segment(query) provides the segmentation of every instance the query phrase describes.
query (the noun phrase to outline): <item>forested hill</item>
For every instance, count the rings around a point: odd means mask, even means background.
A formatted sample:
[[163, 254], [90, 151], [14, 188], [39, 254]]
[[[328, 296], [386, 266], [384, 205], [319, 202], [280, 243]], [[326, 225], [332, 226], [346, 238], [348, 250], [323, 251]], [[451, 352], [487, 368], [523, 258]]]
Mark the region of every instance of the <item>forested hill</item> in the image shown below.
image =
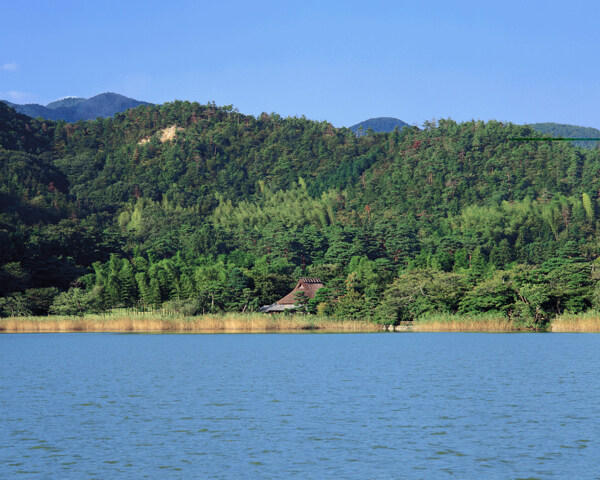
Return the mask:
[[89, 311], [118, 307], [153, 308], [163, 305], [188, 313], [225, 310], [254, 310], [285, 295], [299, 277], [320, 277], [328, 287], [307, 308], [336, 316], [394, 322], [432, 312], [499, 312], [534, 327], [561, 310], [581, 311], [596, 305], [596, 280], [590, 272], [600, 250], [598, 242], [597, 200], [600, 189], [600, 151], [576, 149], [561, 142], [514, 142], [507, 138], [533, 136], [531, 127], [476, 121], [459, 123], [449, 120], [358, 137], [350, 129], [335, 129], [331, 124], [269, 114], [252, 117], [228, 107], [175, 101], [161, 106], [141, 106], [105, 119], [73, 123], [34, 120], [0, 104], [0, 245], [0, 310], [0, 314]]
[[148, 103], [130, 98], [114, 93], [103, 93], [87, 99], [75, 97], [69, 97], [56, 101], [52, 102], [45, 106], [37, 104], [15, 104], [5, 101], [4, 102], [18, 112], [33, 117], [40, 117], [50, 120], [63, 120], [69, 122], [75, 122], [81, 120], [92, 120], [98, 117], [108, 117], [126, 110], [141, 105], [148, 105]]
[[[594, 128], [577, 126], [573, 125], [553, 123], [535, 123], [537, 124], [530, 124], [533, 129], [541, 133], [555, 137], [578, 138], [600, 138], [600, 130]], [[577, 146], [588, 148], [598, 148], [600, 142], [596, 141], [582, 141], [573, 143]]]

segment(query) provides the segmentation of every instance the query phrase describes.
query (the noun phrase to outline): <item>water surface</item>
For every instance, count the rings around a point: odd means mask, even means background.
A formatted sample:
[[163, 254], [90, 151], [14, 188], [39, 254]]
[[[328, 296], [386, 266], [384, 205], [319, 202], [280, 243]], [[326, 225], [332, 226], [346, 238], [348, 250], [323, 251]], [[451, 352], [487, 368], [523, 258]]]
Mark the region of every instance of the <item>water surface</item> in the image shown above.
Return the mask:
[[0, 478], [223, 478], [397, 479], [402, 478], [600, 478], [600, 423], [599, 336], [587, 334], [392, 334], [138, 335], [78, 334], [0, 334]]

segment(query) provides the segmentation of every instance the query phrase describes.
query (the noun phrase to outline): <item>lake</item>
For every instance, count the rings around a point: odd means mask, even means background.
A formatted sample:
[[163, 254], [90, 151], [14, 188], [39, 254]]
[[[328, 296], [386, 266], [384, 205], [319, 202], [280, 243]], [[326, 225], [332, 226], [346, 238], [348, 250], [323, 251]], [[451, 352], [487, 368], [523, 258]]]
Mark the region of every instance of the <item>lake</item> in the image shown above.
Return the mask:
[[592, 334], [504, 334], [444, 333], [150, 335], [144, 334], [0, 334], [0, 478], [41, 478], [64, 479], [99, 478], [330, 479], [543, 478], [585, 479], [600, 478], [600, 336]]

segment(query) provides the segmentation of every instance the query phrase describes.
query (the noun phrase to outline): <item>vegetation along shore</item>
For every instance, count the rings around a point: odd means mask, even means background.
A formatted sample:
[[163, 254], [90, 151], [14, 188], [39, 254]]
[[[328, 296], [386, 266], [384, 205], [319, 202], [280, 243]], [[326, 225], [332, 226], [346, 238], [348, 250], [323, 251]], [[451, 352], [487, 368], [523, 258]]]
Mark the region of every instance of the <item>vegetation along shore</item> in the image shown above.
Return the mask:
[[11, 333], [23, 333], [80, 332], [170, 332], [227, 333], [298, 332], [312, 331], [335, 332], [367, 332], [382, 331], [383, 326], [372, 323], [353, 320], [343, 321], [335, 318], [303, 315], [280, 315], [274, 316], [262, 314], [210, 314], [193, 317], [175, 316], [165, 316], [154, 314], [122, 315], [87, 315], [83, 317], [58, 315], [0, 318], [0, 332]]
[[[403, 322], [398, 325], [389, 325], [357, 320], [342, 320], [337, 318], [323, 316], [244, 314], [235, 313], [223, 314], [209, 314], [192, 317], [144, 313], [131, 315], [123, 314], [73, 316], [63, 316], [59, 315], [15, 317], [0, 318], [0, 333], [41, 333], [86, 332], [223, 333], [259, 333], [272, 332], [289, 333], [312, 332], [337, 333], [348, 332], [361, 333], [386, 331], [407, 332], [479, 332], [500, 333], [532, 331], [528, 327], [500, 316], [487, 315], [481, 316], [433, 315], [411, 322]], [[587, 312], [579, 315], [566, 314], [557, 317], [544, 328], [537, 331], [558, 332], [600, 332], [600, 312]]]
[[[350, 130], [302, 118], [284, 118], [276, 114], [244, 115], [232, 107], [174, 101], [163, 105], [142, 105], [109, 118], [69, 123], [28, 117], [0, 102], [0, 316], [5, 326], [61, 323], [80, 330], [95, 317], [99, 328], [107, 328], [116, 310], [129, 312], [111, 330], [133, 330], [143, 317], [130, 312], [171, 312], [176, 320], [154, 319], [151, 330], [203, 329], [210, 319], [239, 318], [241, 330], [288, 329], [289, 318], [238, 317], [229, 315], [280, 311], [299, 306], [292, 330], [330, 318], [346, 327], [351, 320], [365, 330], [413, 322], [415, 330], [531, 331], [595, 329], [594, 311], [600, 310], [600, 150], [559, 142], [526, 142], [514, 140], [538, 135], [531, 127], [500, 122], [438, 120], [381, 133], [368, 131], [358, 136]], [[303, 298], [289, 297], [295, 285], [304, 286]]]

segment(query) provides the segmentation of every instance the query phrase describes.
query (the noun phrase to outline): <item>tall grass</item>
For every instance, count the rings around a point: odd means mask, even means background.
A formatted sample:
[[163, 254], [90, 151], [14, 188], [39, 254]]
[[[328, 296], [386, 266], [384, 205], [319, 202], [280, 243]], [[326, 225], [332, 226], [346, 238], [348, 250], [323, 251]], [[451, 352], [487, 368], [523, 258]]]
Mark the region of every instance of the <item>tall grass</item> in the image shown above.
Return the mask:
[[155, 314], [124, 315], [120, 314], [102, 315], [87, 315], [83, 317], [50, 316], [44, 317], [12, 317], [0, 319], [0, 332], [16, 333], [83, 332], [194, 332], [217, 333], [290, 331], [288, 332], [315, 330], [337, 332], [369, 332], [382, 330], [382, 326], [363, 321], [345, 321], [328, 317], [297, 315], [292, 316], [282, 315], [248, 314], [231, 313], [220, 315], [205, 315], [192, 317], [174, 316], [162, 316]]
[[478, 315], [474, 316], [468, 315], [447, 314], [442, 313], [428, 315], [420, 318], [414, 322], [413, 331], [418, 332], [509, 332], [520, 331], [519, 327], [511, 322], [505, 317], [497, 314], [491, 315]]
[[551, 322], [551, 332], [600, 332], [600, 312], [596, 311], [588, 311], [580, 314], [564, 314], [557, 317]]
[[[249, 313], [209, 314], [191, 317], [179, 315], [161, 315], [157, 313], [129, 313], [117, 311], [106, 315], [87, 315], [83, 317], [52, 316], [36, 317], [18, 317], [0, 318], [0, 332], [10, 333], [93, 332], [198, 332], [202, 333], [285, 332], [313, 331], [334, 332], [372, 332], [385, 330], [384, 326], [365, 321], [343, 320], [322, 316], [292, 315], [268, 315], [257, 313]], [[505, 317], [498, 315], [478, 315], [432, 314], [419, 319], [407, 329], [417, 332], [513, 332], [526, 330], [523, 326], [510, 321]], [[600, 312], [589, 311], [581, 314], [563, 314], [552, 321], [548, 330], [554, 332], [600, 332]]]

